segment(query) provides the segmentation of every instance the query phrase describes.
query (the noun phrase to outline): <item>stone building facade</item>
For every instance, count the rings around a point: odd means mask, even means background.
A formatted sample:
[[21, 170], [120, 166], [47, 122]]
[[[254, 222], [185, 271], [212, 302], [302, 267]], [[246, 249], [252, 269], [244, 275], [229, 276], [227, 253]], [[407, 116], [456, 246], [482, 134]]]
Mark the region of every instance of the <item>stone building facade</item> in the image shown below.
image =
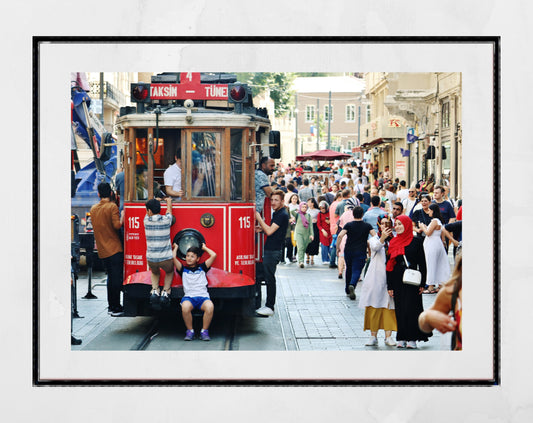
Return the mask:
[[293, 117], [295, 121], [295, 140], [292, 144], [296, 154], [302, 154], [326, 148], [338, 151], [351, 151], [359, 146], [359, 129], [364, 115], [361, 109], [361, 99], [364, 89], [364, 81], [360, 78], [349, 76], [332, 76], [330, 77], [300, 77], [295, 79], [293, 87], [295, 92], [294, 96], [295, 110]]
[[361, 126], [361, 150], [370, 154], [373, 162], [377, 162], [380, 172], [388, 165], [393, 178], [405, 179], [410, 185], [433, 176], [435, 183], [449, 185], [452, 197], [460, 198], [462, 194], [461, 116], [462, 82], [461, 73], [394, 73], [379, 72], [365, 74], [365, 93], [370, 106], [371, 120]]

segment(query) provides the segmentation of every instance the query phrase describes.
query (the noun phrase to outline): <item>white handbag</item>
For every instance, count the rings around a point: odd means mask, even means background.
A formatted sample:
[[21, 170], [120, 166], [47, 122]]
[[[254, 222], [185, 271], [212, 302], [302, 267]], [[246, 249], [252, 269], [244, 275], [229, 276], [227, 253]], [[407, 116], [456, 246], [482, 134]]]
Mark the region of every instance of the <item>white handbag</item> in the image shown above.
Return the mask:
[[404, 272], [402, 281], [405, 284], [417, 286], [421, 285], [420, 284], [422, 279], [422, 275], [420, 271], [416, 270], [410, 269], [407, 261], [405, 255], [403, 256], [404, 258], [407, 269]]

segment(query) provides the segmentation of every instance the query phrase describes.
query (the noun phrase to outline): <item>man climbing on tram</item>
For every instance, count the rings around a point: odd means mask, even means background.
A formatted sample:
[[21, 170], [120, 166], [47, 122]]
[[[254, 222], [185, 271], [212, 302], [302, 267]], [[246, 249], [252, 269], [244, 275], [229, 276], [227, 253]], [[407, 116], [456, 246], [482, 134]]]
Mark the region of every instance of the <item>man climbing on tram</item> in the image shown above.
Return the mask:
[[271, 175], [274, 169], [275, 164], [274, 160], [266, 156], [261, 158], [259, 165], [259, 167], [255, 172], [255, 181], [256, 203], [256, 211], [261, 213], [263, 209], [265, 200], [266, 197], [270, 198], [272, 194], [273, 190], [270, 183], [268, 175]]

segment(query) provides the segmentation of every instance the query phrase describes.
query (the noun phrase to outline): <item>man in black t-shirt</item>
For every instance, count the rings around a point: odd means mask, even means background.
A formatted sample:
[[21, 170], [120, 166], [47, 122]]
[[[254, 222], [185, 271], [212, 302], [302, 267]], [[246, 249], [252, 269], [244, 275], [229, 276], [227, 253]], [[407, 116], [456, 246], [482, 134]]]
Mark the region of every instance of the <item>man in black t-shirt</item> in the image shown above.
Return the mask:
[[274, 308], [276, 293], [276, 283], [275, 274], [277, 265], [283, 257], [283, 249], [288, 226], [289, 218], [287, 210], [284, 206], [284, 193], [280, 190], [275, 190], [271, 196], [271, 205], [274, 211], [270, 227], [265, 223], [260, 214], [256, 212], [256, 219], [262, 230], [267, 236], [264, 246], [263, 259], [263, 266], [267, 291], [267, 296], [265, 306], [255, 311], [258, 315], [267, 317], [274, 315]]
[[455, 222], [456, 218], [455, 212], [453, 207], [451, 203], [444, 199], [444, 194], [445, 190], [443, 186], [438, 185], [434, 189], [434, 198], [433, 203], [438, 204], [442, 217], [443, 221], [440, 223], [446, 224]]
[[354, 221], [346, 223], [339, 234], [337, 240], [337, 256], [340, 252], [340, 247], [344, 236], [348, 236], [346, 242], [344, 249], [344, 257], [346, 265], [346, 281], [345, 292], [353, 301], [356, 298], [355, 291], [356, 286], [362, 271], [364, 267], [367, 255], [367, 242], [369, 234], [375, 237], [376, 233], [369, 223], [363, 221], [363, 216], [364, 212], [361, 206], [356, 206], [353, 210]]

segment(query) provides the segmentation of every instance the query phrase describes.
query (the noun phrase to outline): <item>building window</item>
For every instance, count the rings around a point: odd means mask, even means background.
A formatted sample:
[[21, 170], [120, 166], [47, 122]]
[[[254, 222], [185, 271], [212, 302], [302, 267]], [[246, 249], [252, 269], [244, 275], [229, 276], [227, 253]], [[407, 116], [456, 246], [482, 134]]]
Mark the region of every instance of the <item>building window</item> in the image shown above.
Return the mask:
[[450, 102], [446, 102], [442, 104], [442, 119], [441, 124], [442, 128], [449, 128], [450, 124]]
[[345, 113], [345, 121], [348, 122], [355, 122], [355, 105], [351, 104], [347, 105], [346, 104]]
[[367, 106], [366, 104], [366, 122], [364, 123], [369, 123], [371, 120], [371, 107], [369, 103]]
[[314, 122], [315, 120], [315, 106], [311, 105], [307, 105], [306, 108], [306, 122]]
[[332, 122], [333, 120], [333, 106], [331, 106], [331, 115], [330, 112], [329, 105], [325, 105], [324, 108], [324, 121], [327, 122], [328, 122], [328, 120]]

